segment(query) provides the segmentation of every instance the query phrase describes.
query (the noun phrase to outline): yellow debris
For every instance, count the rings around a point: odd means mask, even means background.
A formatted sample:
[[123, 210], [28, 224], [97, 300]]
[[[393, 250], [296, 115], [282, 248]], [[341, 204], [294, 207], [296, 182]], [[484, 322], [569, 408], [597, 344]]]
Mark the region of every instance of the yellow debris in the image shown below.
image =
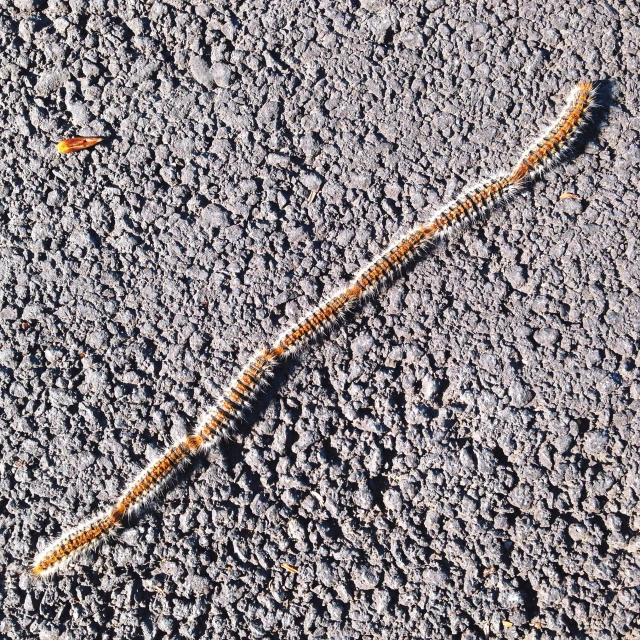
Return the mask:
[[93, 137], [76, 137], [63, 140], [56, 145], [59, 152], [65, 154], [72, 152], [77, 151], [91, 147], [97, 144], [103, 140], [103, 138]]

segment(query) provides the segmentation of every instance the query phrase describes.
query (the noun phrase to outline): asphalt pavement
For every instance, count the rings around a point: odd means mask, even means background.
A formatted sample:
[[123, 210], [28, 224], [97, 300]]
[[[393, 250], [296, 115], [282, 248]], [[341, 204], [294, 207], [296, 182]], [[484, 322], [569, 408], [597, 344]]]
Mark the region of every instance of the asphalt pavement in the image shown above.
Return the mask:
[[[0, 637], [12, 639], [407, 638], [477, 640], [485, 638], [640, 638], [640, 230], [640, 32], [637, 2], [417, 2], [298, 0], [119, 2], [115, 0], [17, 0], [0, 5]], [[422, 260], [344, 320], [331, 334], [281, 367], [236, 436], [193, 462], [169, 491], [103, 545], [43, 583], [28, 577], [29, 562], [46, 541], [110, 504], [137, 470], [189, 429], [250, 355], [346, 281], [378, 251], [469, 185], [511, 167], [526, 147], [557, 115], [569, 90], [581, 78], [600, 82], [601, 109], [574, 154], [484, 221], [430, 249]], [[63, 156], [54, 144], [71, 136], [105, 136], [104, 143]]]

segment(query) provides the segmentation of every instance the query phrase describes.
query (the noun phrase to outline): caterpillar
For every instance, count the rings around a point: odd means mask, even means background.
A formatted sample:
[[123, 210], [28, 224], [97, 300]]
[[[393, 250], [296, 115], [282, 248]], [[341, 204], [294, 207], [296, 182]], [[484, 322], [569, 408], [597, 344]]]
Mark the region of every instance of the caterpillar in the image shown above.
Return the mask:
[[556, 122], [529, 147], [511, 172], [496, 176], [463, 192], [460, 196], [440, 209], [427, 223], [420, 224], [391, 245], [357, 273], [352, 281], [278, 336], [273, 345], [257, 352], [231, 382], [212, 409], [203, 417], [195, 431], [169, 447], [159, 459], [153, 462], [134, 479], [111, 508], [66, 533], [46, 546], [35, 558], [30, 571], [37, 576], [45, 576], [63, 567], [68, 561], [102, 541], [121, 526], [127, 518], [156, 494], [185, 462], [204, 449], [217, 443], [220, 438], [228, 437], [268, 380], [274, 367], [290, 355], [331, 328], [334, 323], [366, 296], [374, 293], [378, 288], [391, 280], [417, 257], [434, 239], [482, 216], [524, 186], [526, 181], [534, 178], [559, 161], [568, 152], [595, 107], [596, 88], [591, 82], [582, 81], [569, 94], [565, 108]]

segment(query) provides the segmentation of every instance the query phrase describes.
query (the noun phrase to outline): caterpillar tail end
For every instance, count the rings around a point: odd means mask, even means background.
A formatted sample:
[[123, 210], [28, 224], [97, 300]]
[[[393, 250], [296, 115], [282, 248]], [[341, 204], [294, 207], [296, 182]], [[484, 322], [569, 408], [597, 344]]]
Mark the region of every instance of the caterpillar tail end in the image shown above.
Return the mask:
[[53, 541], [35, 557], [29, 572], [34, 578], [46, 578], [62, 569], [69, 563], [101, 542], [120, 525], [120, 521], [112, 515], [102, 515], [82, 524]]
[[578, 82], [569, 95], [563, 112], [555, 123], [537, 140], [530, 147], [525, 153], [518, 164], [509, 176], [509, 183], [513, 186], [518, 186], [544, 172], [559, 162], [571, 148], [589, 120], [593, 110], [597, 105], [596, 98], [597, 88], [595, 83], [586, 80]]

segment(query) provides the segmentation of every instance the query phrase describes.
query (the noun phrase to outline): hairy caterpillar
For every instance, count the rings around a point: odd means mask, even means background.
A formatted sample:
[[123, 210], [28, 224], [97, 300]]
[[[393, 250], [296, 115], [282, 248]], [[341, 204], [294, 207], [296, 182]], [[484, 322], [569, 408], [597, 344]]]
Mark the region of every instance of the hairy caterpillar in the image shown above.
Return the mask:
[[570, 94], [565, 109], [555, 124], [528, 149], [510, 173], [497, 176], [467, 190], [435, 214], [429, 222], [419, 225], [384, 251], [360, 271], [348, 285], [326, 300], [278, 337], [272, 346], [258, 352], [231, 382], [215, 406], [201, 421], [195, 432], [168, 448], [160, 459], [152, 463], [138, 475], [111, 508], [51, 542], [35, 559], [31, 570], [33, 574], [43, 576], [60, 568], [71, 558], [101, 541], [122, 524], [125, 519], [154, 495], [185, 461], [203, 449], [229, 434], [246, 409], [250, 407], [261, 386], [267, 382], [271, 368], [332, 326], [334, 322], [363, 298], [391, 279], [406, 266], [434, 239], [488, 212], [508, 195], [520, 189], [528, 179], [535, 177], [560, 160], [576, 139], [595, 104], [595, 88], [591, 82], [580, 82]]

